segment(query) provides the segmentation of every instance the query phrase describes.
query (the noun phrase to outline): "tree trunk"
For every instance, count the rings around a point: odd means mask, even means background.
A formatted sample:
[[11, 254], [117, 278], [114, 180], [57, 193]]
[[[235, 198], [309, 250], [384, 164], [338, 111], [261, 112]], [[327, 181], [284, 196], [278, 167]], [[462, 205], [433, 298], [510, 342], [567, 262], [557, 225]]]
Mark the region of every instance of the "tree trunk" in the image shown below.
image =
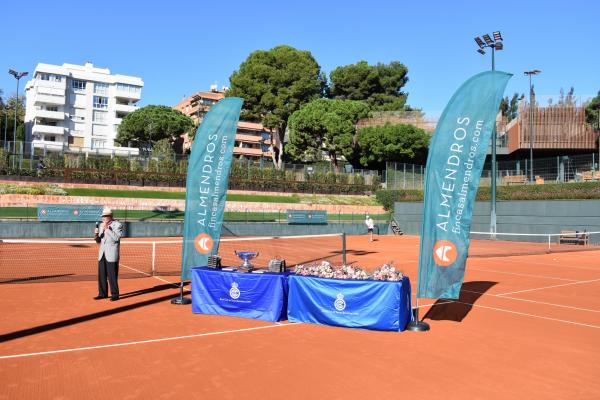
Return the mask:
[[276, 169], [280, 170], [282, 169], [283, 147], [283, 143], [280, 137], [279, 130], [274, 131], [276, 132], [271, 131], [271, 156]]
[[339, 173], [339, 167], [337, 157], [335, 152], [331, 152], [330, 155], [331, 162], [333, 166], [334, 170], [335, 173]]

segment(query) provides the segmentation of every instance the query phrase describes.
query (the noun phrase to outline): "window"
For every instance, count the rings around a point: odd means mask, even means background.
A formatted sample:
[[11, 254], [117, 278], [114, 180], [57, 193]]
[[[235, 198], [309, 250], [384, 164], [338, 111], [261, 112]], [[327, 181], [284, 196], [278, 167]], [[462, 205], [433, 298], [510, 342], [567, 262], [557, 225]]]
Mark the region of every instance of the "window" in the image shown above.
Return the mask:
[[108, 91], [108, 84], [104, 83], [95, 82], [94, 85], [94, 93], [97, 94], [106, 95]]
[[57, 112], [58, 111], [58, 107], [56, 106], [46, 106], [46, 110], [49, 111]]
[[94, 110], [93, 113], [93, 120], [94, 122], [105, 123], [107, 119], [107, 112]]
[[86, 81], [74, 80], [72, 82], [72, 88], [76, 91], [82, 91], [86, 89]]
[[107, 109], [108, 107], [108, 97], [94, 96], [93, 101], [93, 106], [94, 108], [103, 109]]
[[95, 136], [102, 136], [106, 137], [108, 134], [110, 129], [109, 126], [105, 125], [97, 124], [93, 124], [92, 127], [92, 135]]
[[40, 80], [49, 81], [50, 79], [50, 75], [46, 73], [40, 73], [39, 72], [38, 77]]
[[59, 82], [61, 82], [62, 81], [62, 77], [59, 75], [50, 75], [50, 81]]
[[106, 140], [94, 139], [92, 139], [92, 148], [104, 148], [106, 144]]
[[137, 86], [119, 83], [117, 83], [117, 91], [127, 93], [131, 95], [139, 95], [141, 91], [141, 87]]

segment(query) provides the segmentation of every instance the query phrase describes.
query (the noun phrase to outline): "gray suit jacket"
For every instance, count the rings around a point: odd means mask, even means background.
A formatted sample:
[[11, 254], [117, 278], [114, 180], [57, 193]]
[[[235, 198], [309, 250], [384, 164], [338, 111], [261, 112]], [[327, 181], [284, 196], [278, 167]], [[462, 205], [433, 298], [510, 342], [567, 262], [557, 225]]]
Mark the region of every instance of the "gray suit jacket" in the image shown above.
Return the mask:
[[100, 247], [99, 251], [98, 260], [101, 260], [103, 255], [105, 256], [107, 262], [119, 262], [120, 240], [123, 234], [123, 226], [120, 222], [113, 220], [108, 229], [100, 229], [99, 234], [96, 238], [96, 241], [100, 243]]

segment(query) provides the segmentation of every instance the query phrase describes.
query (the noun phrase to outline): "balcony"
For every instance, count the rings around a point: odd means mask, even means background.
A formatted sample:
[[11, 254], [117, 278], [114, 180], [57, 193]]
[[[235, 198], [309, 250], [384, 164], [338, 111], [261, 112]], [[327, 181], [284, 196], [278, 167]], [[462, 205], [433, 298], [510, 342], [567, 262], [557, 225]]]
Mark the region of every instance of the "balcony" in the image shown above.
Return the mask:
[[31, 142], [33, 148], [41, 148], [46, 150], [47, 151], [63, 151], [64, 147], [64, 143], [60, 142], [53, 141], [39, 140], [36, 139]]
[[64, 105], [65, 103], [65, 96], [63, 95], [56, 95], [40, 94], [38, 93], [35, 97], [35, 104], [43, 104], [60, 105]]
[[66, 79], [62, 79], [61, 82], [50, 81], [46, 81], [38, 79], [35, 82], [34, 87], [38, 88], [38, 92], [41, 92], [45, 90], [43, 89], [56, 89], [61, 90], [64, 94], [64, 92], [66, 88]]
[[117, 87], [115, 95], [115, 97], [120, 98], [136, 101], [139, 101], [141, 98], [141, 90], [136, 92], [134, 91], [122, 90]]
[[236, 155], [252, 156], [256, 157], [265, 156], [270, 156], [271, 153], [267, 151], [268, 152], [264, 152], [259, 148], [252, 148], [234, 147], [233, 150], [233, 154]]
[[34, 135], [38, 134], [42, 135], [46, 134], [59, 135], [64, 135], [65, 131], [65, 128], [60, 126], [53, 126], [37, 124], [33, 126], [32, 131]]
[[53, 120], [64, 120], [65, 118], [65, 113], [60, 111], [37, 110], [36, 110], [34, 113], [34, 118], [41, 118]]
[[118, 104], [119, 103], [115, 104], [115, 109], [117, 112], [130, 113], [138, 109], [138, 107], [134, 105]]

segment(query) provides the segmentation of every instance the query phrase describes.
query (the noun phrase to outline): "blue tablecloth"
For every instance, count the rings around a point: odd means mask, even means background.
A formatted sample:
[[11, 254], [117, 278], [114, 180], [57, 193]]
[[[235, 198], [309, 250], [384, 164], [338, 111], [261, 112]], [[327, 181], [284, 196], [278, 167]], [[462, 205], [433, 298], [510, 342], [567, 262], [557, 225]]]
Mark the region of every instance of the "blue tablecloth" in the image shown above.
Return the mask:
[[234, 316], [275, 322], [287, 318], [287, 307], [288, 285], [286, 274], [268, 273], [259, 274], [217, 270], [205, 267], [191, 268], [192, 296], [192, 312], [199, 313]]
[[346, 280], [318, 278], [292, 275], [289, 279], [289, 291], [288, 318], [290, 322], [304, 322], [367, 329], [400, 331], [405, 329], [406, 325], [412, 319], [410, 282], [407, 276], [398, 282]]

